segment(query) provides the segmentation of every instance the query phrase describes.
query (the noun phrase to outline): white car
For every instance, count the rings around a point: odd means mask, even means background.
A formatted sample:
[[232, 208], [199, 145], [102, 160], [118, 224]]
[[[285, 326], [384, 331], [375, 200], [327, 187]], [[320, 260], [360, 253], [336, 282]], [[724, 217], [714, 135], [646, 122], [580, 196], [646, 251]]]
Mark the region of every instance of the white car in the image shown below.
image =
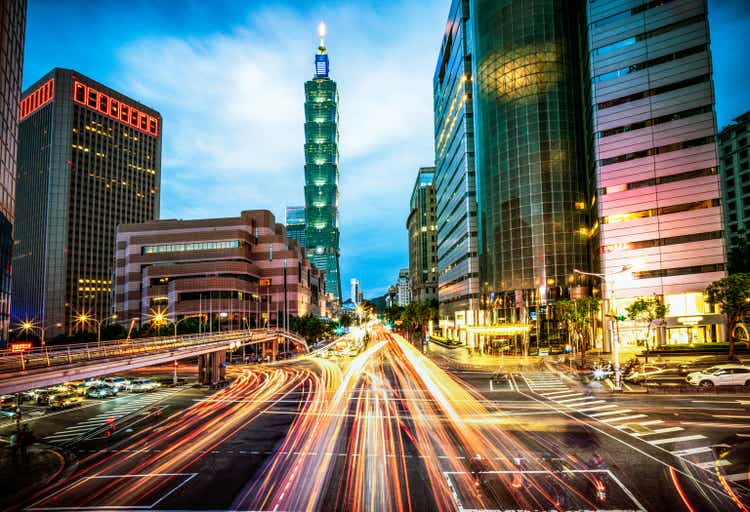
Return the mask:
[[627, 375], [624, 380], [638, 384], [638, 383], [642, 383], [653, 377], [664, 373], [670, 370], [651, 365], [646, 365], [641, 367]]
[[118, 392], [129, 389], [131, 382], [127, 379], [117, 376], [112, 377], [107, 377], [103, 379], [103, 383], [111, 387], [115, 388]]
[[133, 380], [129, 388], [131, 392], [145, 392], [152, 391], [159, 387], [160, 384], [150, 379], [137, 379]]
[[696, 385], [704, 387], [712, 387], [721, 385], [750, 386], [750, 367], [738, 364], [725, 364], [708, 368], [697, 372], [693, 372], [687, 375], [686, 380], [690, 385]]

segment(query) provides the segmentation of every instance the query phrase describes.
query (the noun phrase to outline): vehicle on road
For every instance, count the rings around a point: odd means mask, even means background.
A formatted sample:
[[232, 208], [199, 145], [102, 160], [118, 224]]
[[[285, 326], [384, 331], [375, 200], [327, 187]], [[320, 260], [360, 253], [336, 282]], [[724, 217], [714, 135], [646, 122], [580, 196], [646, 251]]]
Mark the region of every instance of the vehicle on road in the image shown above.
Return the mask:
[[76, 393], [72, 392], [65, 393], [61, 393], [49, 396], [48, 407], [55, 409], [61, 409], [76, 406], [81, 404], [83, 400], [81, 396]]
[[641, 367], [637, 367], [624, 377], [624, 381], [640, 384], [658, 375], [661, 375], [670, 371], [669, 369], [651, 365], [646, 365]]
[[105, 384], [116, 389], [118, 392], [120, 391], [129, 389], [131, 381], [123, 377], [117, 376], [107, 377], [103, 379], [103, 384]]
[[150, 379], [136, 379], [131, 382], [130, 392], [147, 392], [152, 391], [160, 387], [160, 384]]
[[0, 411], [12, 412], [16, 410], [17, 406], [17, 401], [15, 395], [4, 395], [0, 397]]
[[750, 387], [750, 366], [735, 364], [725, 364], [710, 367], [706, 369], [688, 374], [686, 380], [688, 384], [708, 388], [726, 385], [745, 386]]
[[111, 386], [104, 384], [92, 386], [86, 390], [85, 396], [89, 398], [105, 398], [117, 396], [118, 390]]
[[84, 381], [73, 381], [65, 383], [65, 384], [68, 389], [73, 392], [81, 396], [85, 395], [86, 390], [92, 385]]

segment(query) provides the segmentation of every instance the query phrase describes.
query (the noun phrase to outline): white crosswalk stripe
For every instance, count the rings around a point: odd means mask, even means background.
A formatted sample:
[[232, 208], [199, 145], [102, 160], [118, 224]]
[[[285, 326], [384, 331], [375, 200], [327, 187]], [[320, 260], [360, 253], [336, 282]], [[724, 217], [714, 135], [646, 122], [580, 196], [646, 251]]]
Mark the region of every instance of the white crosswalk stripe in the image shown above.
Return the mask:
[[704, 439], [706, 437], [700, 434], [695, 435], [681, 436], [677, 437], [654, 440], [647, 441], [651, 444], [658, 445], [676, 443]]

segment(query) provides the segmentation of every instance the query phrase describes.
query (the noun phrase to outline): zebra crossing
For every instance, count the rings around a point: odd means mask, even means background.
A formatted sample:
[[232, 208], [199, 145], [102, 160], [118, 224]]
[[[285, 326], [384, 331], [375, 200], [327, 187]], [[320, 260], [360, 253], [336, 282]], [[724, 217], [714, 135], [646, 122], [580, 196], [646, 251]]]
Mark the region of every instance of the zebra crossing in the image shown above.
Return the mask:
[[746, 464], [734, 463], [726, 458], [716, 457], [716, 448], [722, 448], [713, 444], [704, 434], [687, 432], [684, 427], [664, 425], [664, 420], [649, 418], [648, 414], [637, 412], [624, 406], [612, 403], [600, 397], [581, 392], [574, 385], [566, 384], [558, 373], [549, 371], [523, 373], [523, 378], [530, 390], [552, 402], [570, 409], [615, 428], [626, 434], [639, 439], [651, 445], [665, 450], [698, 468], [720, 475], [725, 481], [750, 487], [748, 483], [748, 472]]
[[63, 446], [72, 444], [89, 434], [105, 428], [112, 421], [116, 421], [144, 408], [154, 404], [187, 388], [187, 385], [174, 388], [167, 388], [137, 396], [128, 395], [112, 399], [108, 404], [115, 403], [114, 407], [87, 419], [68, 426], [60, 431], [43, 438], [44, 442]]

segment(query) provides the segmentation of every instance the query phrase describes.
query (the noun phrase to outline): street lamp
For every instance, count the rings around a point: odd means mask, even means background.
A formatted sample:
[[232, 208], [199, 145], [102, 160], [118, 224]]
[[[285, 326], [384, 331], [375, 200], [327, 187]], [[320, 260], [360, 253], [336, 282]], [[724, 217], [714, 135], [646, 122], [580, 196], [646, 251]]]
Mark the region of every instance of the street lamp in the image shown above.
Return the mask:
[[[598, 278], [602, 280], [607, 288], [608, 300], [610, 308], [614, 307], [614, 300], [615, 296], [614, 283], [611, 277], [627, 272], [633, 268], [633, 264], [626, 264], [618, 271], [607, 274], [586, 272], [574, 268], [574, 273]], [[622, 391], [620, 363], [619, 360], [619, 335], [613, 327], [613, 352], [615, 379], [614, 391]], [[604, 301], [602, 301], [602, 315], [603, 319], [610, 315], [606, 315]], [[614, 318], [614, 322], [617, 322], [617, 318]]]
[[116, 314], [109, 317], [99, 320], [92, 316], [87, 313], [79, 313], [75, 319], [77, 323], [82, 325], [86, 325], [90, 322], [96, 323], [97, 327], [97, 343], [99, 347], [101, 344], [101, 326], [109, 320], [118, 318]]
[[56, 323], [52, 325], [44, 326], [40, 326], [36, 325], [31, 321], [26, 320], [19, 325], [19, 328], [26, 333], [36, 330], [41, 333], [40, 339], [42, 348], [44, 348], [46, 344], [46, 330], [51, 327], [60, 327], [63, 325], [60, 323]]

